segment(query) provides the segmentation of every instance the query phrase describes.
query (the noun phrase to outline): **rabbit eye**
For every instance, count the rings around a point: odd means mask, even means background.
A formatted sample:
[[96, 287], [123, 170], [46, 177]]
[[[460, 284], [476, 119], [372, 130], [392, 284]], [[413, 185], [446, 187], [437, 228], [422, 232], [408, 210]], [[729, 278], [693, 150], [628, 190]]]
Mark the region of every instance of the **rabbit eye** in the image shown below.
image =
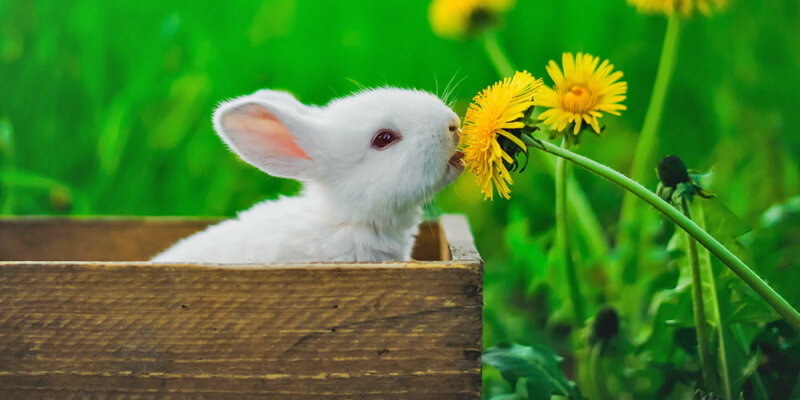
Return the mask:
[[394, 132], [390, 130], [380, 130], [374, 137], [372, 141], [372, 147], [378, 150], [382, 150], [388, 147], [399, 140], [400, 136]]

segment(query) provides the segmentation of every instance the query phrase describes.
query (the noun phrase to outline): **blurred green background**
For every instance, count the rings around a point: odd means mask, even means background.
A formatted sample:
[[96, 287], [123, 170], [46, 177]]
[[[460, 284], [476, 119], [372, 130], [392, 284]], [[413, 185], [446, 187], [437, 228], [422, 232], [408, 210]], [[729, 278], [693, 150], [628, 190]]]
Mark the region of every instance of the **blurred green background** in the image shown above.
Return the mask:
[[[192, 1], [0, 0], [0, 212], [8, 214], [231, 215], [263, 199], [297, 192], [297, 183], [270, 177], [236, 159], [213, 133], [209, 115], [219, 101], [267, 87], [289, 90], [303, 102], [321, 104], [365, 86], [392, 85], [444, 92], [448, 82], [459, 82], [453, 92], [455, 110], [462, 116], [471, 97], [498, 78], [479, 41], [451, 41], [434, 36], [427, 21], [428, 1], [351, 1], [297, 0], [205, 2]], [[800, 72], [800, 1], [732, 1], [727, 11], [712, 17], [695, 16], [686, 22], [661, 127], [658, 155], [679, 154], [691, 169], [713, 169], [713, 189], [720, 201], [751, 226], [761, 226], [764, 211], [800, 194]], [[578, 151], [627, 173], [653, 84], [666, 23], [664, 16], [642, 16], [622, 0], [592, 1], [569, 0], [519, 1], [499, 30], [500, 40], [519, 69], [526, 69], [550, 84], [543, 65], [567, 51], [584, 51], [612, 61], [628, 83], [627, 111], [620, 117], [604, 116], [607, 129], [602, 137], [586, 135]], [[483, 202], [471, 176], [464, 176], [435, 199], [430, 211], [467, 213], [486, 264], [486, 346], [506, 339], [527, 343], [538, 340], [549, 314], [536, 311], [536, 294], [530, 290], [533, 253], [548, 248], [553, 224], [553, 182], [535, 153], [525, 174], [516, 176], [511, 201]], [[612, 241], [623, 193], [611, 184], [582, 171], [575, 172]], [[589, 287], [603, 284], [602, 274], [588, 266], [583, 270]], [[770, 242], [777, 249], [797, 249], [798, 240], [796, 236]], [[655, 189], [655, 174], [645, 185]]]

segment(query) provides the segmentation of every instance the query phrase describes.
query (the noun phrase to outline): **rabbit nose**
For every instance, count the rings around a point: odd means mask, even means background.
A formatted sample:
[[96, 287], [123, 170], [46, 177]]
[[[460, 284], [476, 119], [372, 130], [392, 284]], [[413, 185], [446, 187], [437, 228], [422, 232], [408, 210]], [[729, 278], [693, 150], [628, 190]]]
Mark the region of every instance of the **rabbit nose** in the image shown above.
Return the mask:
[[449, 125], [449, 131], [451, 132], [455, 144], [459, 144], [460, 140], [461, 132], [457, 123], [456, 123]]

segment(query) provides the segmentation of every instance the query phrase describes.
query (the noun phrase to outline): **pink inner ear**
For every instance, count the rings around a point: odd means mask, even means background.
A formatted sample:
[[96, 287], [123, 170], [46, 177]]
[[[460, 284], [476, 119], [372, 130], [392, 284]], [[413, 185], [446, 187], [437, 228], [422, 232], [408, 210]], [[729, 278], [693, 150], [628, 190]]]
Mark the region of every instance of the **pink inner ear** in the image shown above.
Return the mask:
[[311, 159], [296, 143], [289, 129], [276, 117], [263, 107], [253, 104], [237, 107], [234, 112], [227, 113], [223, 117], [223, 125], [230, 129], [249, 135], [245, 140], [231, 139], [237, 142], [241, 142], [261, 147], [265, 154], [270, 154], [293, 158]]

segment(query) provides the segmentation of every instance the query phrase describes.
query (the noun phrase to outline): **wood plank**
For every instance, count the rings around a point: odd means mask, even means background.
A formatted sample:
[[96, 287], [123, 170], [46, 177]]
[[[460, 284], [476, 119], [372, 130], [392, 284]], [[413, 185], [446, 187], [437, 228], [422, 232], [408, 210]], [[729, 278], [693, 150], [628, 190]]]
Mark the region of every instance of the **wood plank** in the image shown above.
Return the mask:
[[[220, 218], [202, 218], [188, 219], [167, 217], [163, 218], [99, 217], [80, 218], [60, 217], [8, 217], [0, 218], [0, 261], [146, 261], [176, 242], [221, 220]], [[447, 243], [441, 239], [441, 229], [436, 221], [426, 221], [421, 224], [413, 255], [413, 259], [428, 261], [441, 260], [441, 248]]]
[[176, 218], [139, 218], [99, 217], [81, 218], [59, 217], [38, 217], [8, 217], [0, 219], [0, 261], [141, 261], [148, 260], [180, 239], [198, 231], [220, 220], [215, 218], [190, 219]]
[[[449, 216], [421, 228], [414, 256], [441, 261], [372, 264], [322, 263], [294, 265], [161, 265], [144, 262], [0, 262], [0, 399], [76, 398], [343, 399], [477, 399], [481, 397], [482, 265], [464, 216]], [[0, 254], [3, 258], [42, 259], [146, 259], [172, 241], [203, 228], [213, 220], [91, 218], [87, 219], [16, 218], [0, 220]]]
[[0, 398], [204, 398], [321, 399], [480, 399], [480, 360], [482, 317], [482, 281], [480, 264], [430, 263], [352, 265], [323, 264], [276, 267], [77, 263], [0, 263]]

